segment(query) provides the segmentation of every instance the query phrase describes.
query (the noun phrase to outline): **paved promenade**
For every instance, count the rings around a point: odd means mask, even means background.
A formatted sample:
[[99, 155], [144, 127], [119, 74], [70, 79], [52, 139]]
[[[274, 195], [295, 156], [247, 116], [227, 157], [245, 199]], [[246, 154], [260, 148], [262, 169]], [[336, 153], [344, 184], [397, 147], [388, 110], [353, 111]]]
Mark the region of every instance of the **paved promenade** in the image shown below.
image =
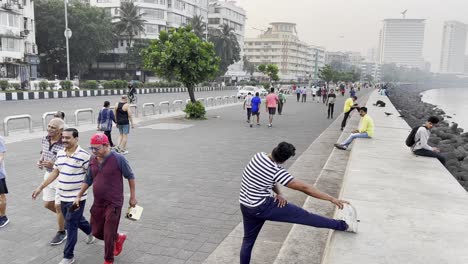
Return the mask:
[[[387, 98], [379, 96], [374, 92], [368, 102], [385, 101], [387, 105], [384, 109], [368, 104], [369, 112], [375, 122], [375, 138], [370, 140], [366, 139], [357, 140], [352, 147], [343, 185], [342, 197], [351, 201], [357, 209], [360, 221], [358, 234], [332, 232], [328, 248], [328, 252], [323, 261], [326, 264], [349, 264], [353, 263], [368, 264], [406, 263], [417, 264], [457, 264], [468, 263], [468, 252], [466, 248], [468, 237], [468, 194], [445, 168], [435, 159], [415, 156], [409, 151], [404, 142], [410, 130], [405, 121], [398, 117], [398, 113]], [[386, 118], [384, 112], [389, 112], [394, 114]]]
[[[297, 147], [297, 159], [333, 120], [326, 119], [326, 107], [320, 103], [297, 103], [290, 96], [282, 116], [275, 116], [272, 130], [266, 127], [266, 113], [262, 112], [262, 127], [249, 128], [245, 122], [245, 114], [240, 105], [210, 110], [205, 121], [189, 121], [177, 116], [165, 119], [140, 121], [137, 128], [130, 134], [128, 158], [137, 176], [137, 200], [145, 209], [142, 220], [134, 222], [122, 218], [120, 230], [129, 234], [123, 254], [116, 259], [116, 263], [202, 263], [224, 239], [241, 221], [238, 202], [238, 194], [242, 170], [253, 154], [260, 151], [268, 152], [280, 141], [289, 141]], [[43, 172], [34, 167], [40, 151], [40, 139], [36, 138], [19, 141], [9, 140], [6, 163], [8, 174], [7, 180], [10, 190], [7, 212], [12, 222], [4, 229], [0, 230], [0, 258], [3, 263], [59, 263], [63, 246], [51, 247], [48, 243], [56, 231], [54, 217], [42, 207], [42, 201], [31, 201], [30, 196], [33, 189], [41, 182]], [[77, 263], [95, 264], [103, 261], [103, 242], [90, 246], [83, 242], [84, 237], [81, 233], [76, 251]], [[82, 146], [87, 147], [91, 131], [80, 134]], [[338, 97], [335, 117], [340, 114], [344, 97]], [[88, 200], [86, 212], [88, 218], [92, 196]], [[296, 159], [292, 159], [286, 166], [290, 166]]]

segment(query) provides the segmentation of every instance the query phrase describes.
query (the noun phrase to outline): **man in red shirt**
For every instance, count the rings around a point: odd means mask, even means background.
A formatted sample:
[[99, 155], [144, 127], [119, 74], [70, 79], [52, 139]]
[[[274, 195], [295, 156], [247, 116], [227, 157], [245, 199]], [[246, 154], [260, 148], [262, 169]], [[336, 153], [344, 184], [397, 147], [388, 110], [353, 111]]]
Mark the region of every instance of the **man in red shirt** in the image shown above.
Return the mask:
[[94, 202], [91, 209], [91, 220], [92, 232], [95, 237], [104, 241], [105, 245], [105, 260], [104, 264], [110, 264], [114, 263], [114, 256], [118, 256], [121, 252], [123, 248], [123, 244], [127, 236], [118, 232], [121, 212], [124, 200], [123, 178], [125, 177], [129, 182], [130, 196], [129, 205], [134, 208], [137, 203], [135, 192], [135, 178], [131, 168], [124, 156], [111, 150], [108, 138], [105, 134], [97, 133], [91, 137], [90, 144], [93, 155], [90, 159], [88, 172], [74, 204], [75, 206], [79, 206], [79, 199], [93, 183]]
[[272, 127], [273, 116], [274, 116], [276, 112], [277, 104], [279, 101], [279, 97], [274, 92], [274, 88], [271, 88], [270, 92], [266, 97], [266, 112], [269, 113], [269, 122], [268, 127]]

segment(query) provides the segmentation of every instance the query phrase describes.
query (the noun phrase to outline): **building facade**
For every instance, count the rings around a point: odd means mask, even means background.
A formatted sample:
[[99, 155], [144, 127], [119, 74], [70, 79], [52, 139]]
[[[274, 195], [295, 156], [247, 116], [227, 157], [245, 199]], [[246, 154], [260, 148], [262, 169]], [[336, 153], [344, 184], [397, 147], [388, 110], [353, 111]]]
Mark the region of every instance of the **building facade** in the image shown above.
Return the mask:
[[445, 73], [464, 73], [464, 59], [466, 46], [467, 30], [467, 25], [458, 21], [447, 21], [444, 23], [443, 30], [442, 43], [440, 65], [440, 72]]
[[35, 36], [34, 7], [34, 2], [29, 0], [21, 0], [16, 2], [2, 0], [0, 9], [0, 77], [12, 80], [16, 80], [23, 85], [27, 85], [26, 81], [37, 79], [37, 68], [39, 61]]
[[235, 78], [247, 75], [243, 68], [244, 44], [246, 15], [245, 10], [240, 7], [236, 5], [234, 1], [225, 1], [210, 0], [209, 4], [208, 23], [208, 28], [219, 29], [225, 24], [232, 28], [235, 34], [241, 50], [240, 55], [241, 60], [239, 62], [235, 63], [228, 68], [228, 72], [224, 75]]
[[[270, 27], [262, 34], [255, 38], [246, 38], [245, 43], [245, 55], [249, 61], [257, 66], [260, 64], [274, 64], [278, 65], [279, 71], [279, 75], [282, 80], [299, 80], [312, 79], [315, 72], [318, 72], [314, 66], [319, 65], [323, 66], [325, 57], [324, 54], [324, 48], [312, 46], [300, 40], [297, 33], [295, 23], [281, 22], [270, 23]], [[314, 60], [313, 55], [318, 55]]]
[[361, 67], [360, 65], [361, 73], [361, 80], [366, 81], [371, 81], [366, 77], [370, 76], [372, 77], [372, 81], [376, 81], [377, 82], [381, 80], [382, 70], [381, 64], [379, 63], [374, 62], [370, 61], [363, 61], [365, 62], [361, 62]]
[[385, 19], [383, 22], [383, 26], [379, 38], [379, 62], [382, 64], [394, 63], [398, 65], [409, 67], [416, 67], [422, 69], [424, 68], [424, 60], [422, 55], [424, 39], [425, 23], [425, 19]]

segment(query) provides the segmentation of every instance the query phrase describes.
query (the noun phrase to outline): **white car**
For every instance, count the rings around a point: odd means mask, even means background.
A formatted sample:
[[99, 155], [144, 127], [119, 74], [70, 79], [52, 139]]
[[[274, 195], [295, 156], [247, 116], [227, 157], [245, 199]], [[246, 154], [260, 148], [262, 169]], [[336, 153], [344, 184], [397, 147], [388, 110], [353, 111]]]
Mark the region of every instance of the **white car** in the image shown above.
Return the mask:
[[256, 92], [260, 92], [259, 93], [260, 96], [264, 96], [268, 95], [268, 91], [264, 88], [258, 88], [257, 86]]
[[255, 96], [255, 92], [257, 91], [257, 88], [253, 86], [244, 86], [238, 91], [237, 96], [239, 98], [245, 98], [248, 94], [250, 92], [252, 96]]

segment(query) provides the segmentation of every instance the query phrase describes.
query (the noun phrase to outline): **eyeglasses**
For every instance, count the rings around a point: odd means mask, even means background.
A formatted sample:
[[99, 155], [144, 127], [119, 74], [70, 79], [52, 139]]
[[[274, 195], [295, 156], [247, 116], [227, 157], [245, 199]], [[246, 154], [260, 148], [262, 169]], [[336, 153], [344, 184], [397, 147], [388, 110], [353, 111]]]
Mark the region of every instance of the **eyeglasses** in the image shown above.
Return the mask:
[[89, 147], [89, 150], [93, 152], [97, 152], [101, 150], [104, 146], [103, 145], [99, 147]]

